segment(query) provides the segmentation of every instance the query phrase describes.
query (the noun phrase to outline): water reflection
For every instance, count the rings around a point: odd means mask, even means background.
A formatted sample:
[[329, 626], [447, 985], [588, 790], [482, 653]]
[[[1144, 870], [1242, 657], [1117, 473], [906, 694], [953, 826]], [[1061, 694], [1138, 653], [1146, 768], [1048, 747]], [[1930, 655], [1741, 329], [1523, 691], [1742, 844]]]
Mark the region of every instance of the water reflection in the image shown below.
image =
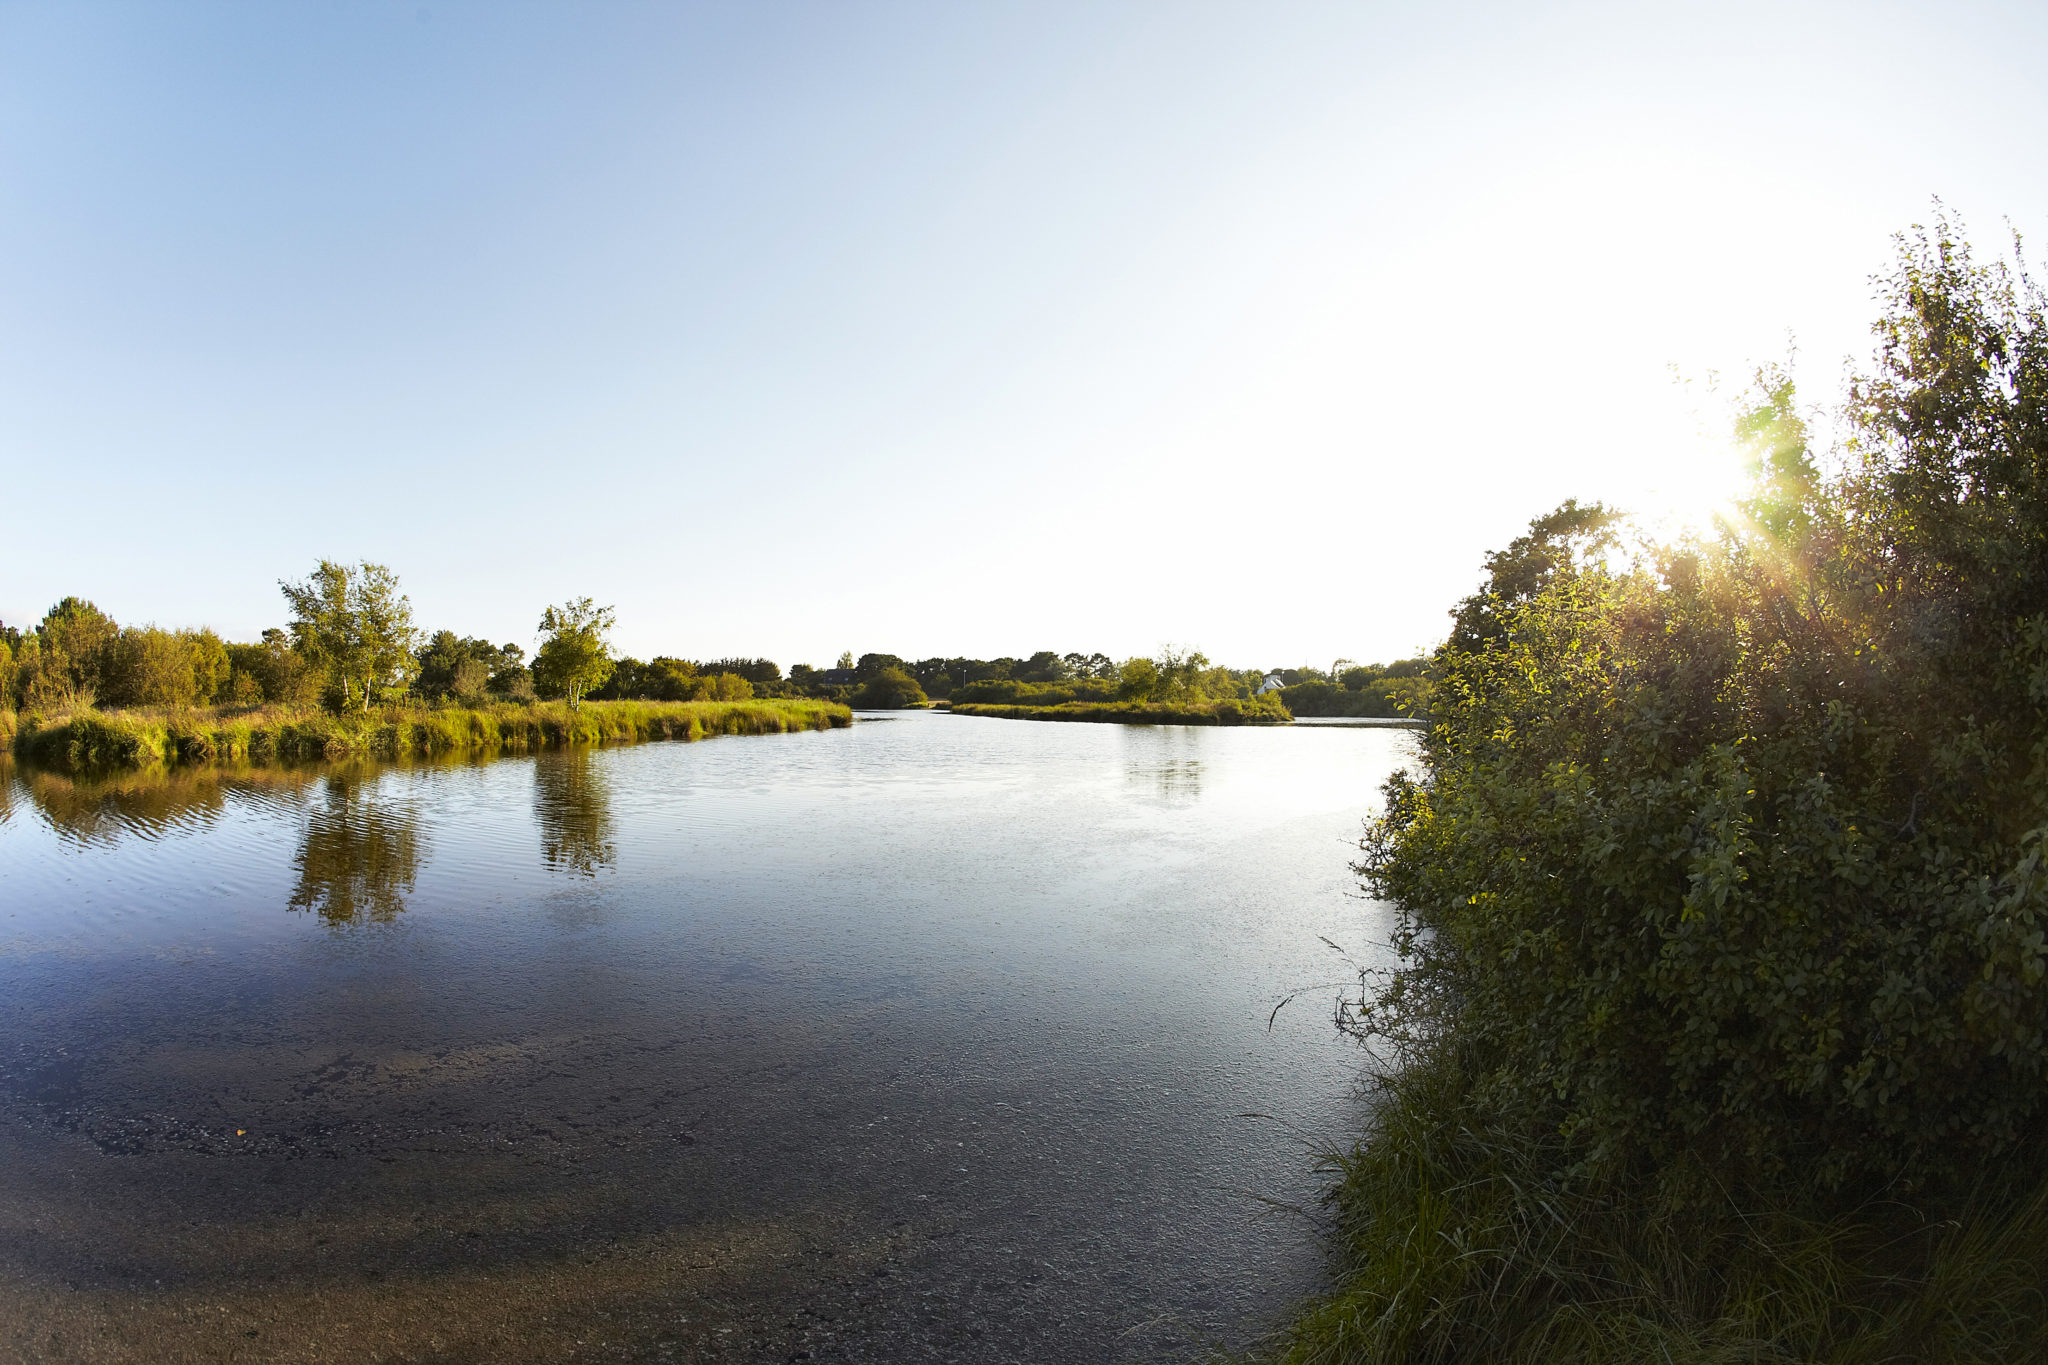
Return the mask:
[[392, 922], [405, 908], [405, 898], [412, 890], [427, 843], [418, 816], [407, 802], [378, 798], [376, 779], [351, 772], [336, 772], [322, 779], [324, 801], [308, 813], [293, 862], [298, 883], [289, 902], [291, 910], [315, 912], [327, 924], [337, 926], [366, 922]]
[[[311, 779], [307, 773], [284, 770], [206, 768], [77, 776], [20, 764], [13, 767], [14, 783], [0, 783], [0, 801], [9, 804], [23, 793], [54, 830], [70, 840], [87, 845], [110, 845], [129, 835], [149, 839], [212, 825], [227, 808], [231, 795], [240, 790], [296, 798]], [[9, 812], [0, 804], [0, 819]]]
[[550, 869], [589, 877], [616, 862], [615, 831], [609, 773], [602, 760], [591, 749], [575, 746], [541, 755], [536, 761], [534, 775], [534, 809], [541, 836], [542, 858]]
[[1199, 727], [1165, 726], [1157, 727], [1126, 727], [1124, 734], [1127, 789], [1163, 805], [1178, 807], [1194, 804], [1201, 796], [1203, 767], [1199, 754], [1203, 732]]

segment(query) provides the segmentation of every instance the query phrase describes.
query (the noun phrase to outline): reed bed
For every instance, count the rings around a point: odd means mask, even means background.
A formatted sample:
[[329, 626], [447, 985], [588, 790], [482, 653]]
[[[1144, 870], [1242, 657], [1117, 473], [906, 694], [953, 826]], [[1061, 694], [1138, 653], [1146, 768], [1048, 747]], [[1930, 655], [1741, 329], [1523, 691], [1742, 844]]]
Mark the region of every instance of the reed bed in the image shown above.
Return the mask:
[[97, 711], [88, 708], [50, 716], [25, 715], [16, 721], [10, 744], [17, 755], [43, 766], [68, 771], [153, 767], [174, 764], [327, 760], [356, 757], [389, 758], [463, 752], [515, 752], [561, 745], [626, 743], [662, 739], [693, 740], [719, 735], [753, 735], [824, 729], [851, 724], [851, 711], [843, 705], [809, 699], [759, 699], [733, 702], [587, 702], [575, 710], [563, 703], [492, 703], [479, 706], [387, 707], [346, 715], [292, 708]]

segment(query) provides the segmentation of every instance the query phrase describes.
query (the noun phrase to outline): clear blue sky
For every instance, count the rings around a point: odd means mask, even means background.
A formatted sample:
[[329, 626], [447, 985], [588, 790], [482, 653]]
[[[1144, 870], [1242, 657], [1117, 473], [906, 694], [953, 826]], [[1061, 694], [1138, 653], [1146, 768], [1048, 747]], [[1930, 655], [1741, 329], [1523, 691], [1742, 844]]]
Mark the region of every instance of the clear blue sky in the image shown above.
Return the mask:
[[1171, 639], [1241, 666], [1393, 656], [1436, 639], [1487, 550], [1567, 495], [1648, 509], [1697, 503], [1727, 484], [1698, 377], [1797, 351], [1808, 398], [1832, 397], [1845, 355], [1862, 353], [1889, 238], [1943, 196], [1990, 249], [2006, 229], [2048, 231], [2048, 7], [2033, 5], [722, 4], [0, 4], [0, 620], [24, 625], [64, 593], [88, 595], [119, 619], [253, 634], [284, 616], [276, 582], [328, 557], [389, 562], [424, 624], [530, 644], [543, 603], [586, 594], [617, 605], [626, 650], [828, 663], [841, 649], [983, 655], [1046, 648], [1132, 654]]

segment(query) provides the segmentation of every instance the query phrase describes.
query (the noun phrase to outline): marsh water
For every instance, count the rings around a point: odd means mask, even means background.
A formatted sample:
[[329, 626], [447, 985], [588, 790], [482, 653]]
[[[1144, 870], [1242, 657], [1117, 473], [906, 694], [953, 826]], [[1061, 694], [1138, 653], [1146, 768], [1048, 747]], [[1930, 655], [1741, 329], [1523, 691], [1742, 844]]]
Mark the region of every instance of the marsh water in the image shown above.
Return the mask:
[[563, 751], [466, 763], [189, 772], [93, 782], [14, 767], [0, 772], [0, 1355], [47, 1360], [1179, 1360], [1254, 1341], [1322, 1280], [1316, 1153], [1353, 1131], [1360, 1055], [1330, 1023], [1338, 986], [1368, 960], [1387, 929], [1347, 869], [1379, 782], [1411, 752], [1407, 731], [1367, 728], [1218, 729], [1047, 724], [909, 713], [821, 733]]

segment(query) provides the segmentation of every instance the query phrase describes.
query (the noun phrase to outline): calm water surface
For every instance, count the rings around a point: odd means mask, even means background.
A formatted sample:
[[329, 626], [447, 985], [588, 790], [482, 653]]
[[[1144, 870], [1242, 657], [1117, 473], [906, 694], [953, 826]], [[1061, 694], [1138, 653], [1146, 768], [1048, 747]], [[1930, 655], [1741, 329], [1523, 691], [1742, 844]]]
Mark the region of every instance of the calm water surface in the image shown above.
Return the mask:
[[1373, 728], [1222, 729], [1052, 725], [911, 713], [827, 733], [585, 750], [453, 765], [264, 770], [90, 784], [17, 768], [0, 777], [0, 1356], [57, 1360], [1178, 1360], [1252, 1341], [1320, 1280], [1314, 1151], [1351, 1130], [1358, 1055], [1330, 1026], [1331, 988], [1267, 1017], [1284, 994], [1352, 971], [1323, 937], [1367, 960], [1386, 927], [1346, 870], [1377, 783], [1412, 752], [1408, 732]]

